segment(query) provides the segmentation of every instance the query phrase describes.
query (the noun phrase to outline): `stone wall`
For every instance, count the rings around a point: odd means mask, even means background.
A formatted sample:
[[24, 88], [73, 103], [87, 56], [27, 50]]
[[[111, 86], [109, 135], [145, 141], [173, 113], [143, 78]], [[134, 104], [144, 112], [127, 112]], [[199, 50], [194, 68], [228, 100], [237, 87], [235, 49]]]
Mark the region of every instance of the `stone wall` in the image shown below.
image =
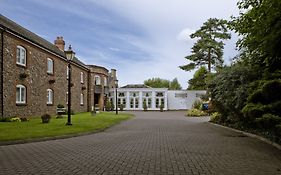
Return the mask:
[[[3, 87], [4, 97], [4, 117], [18, 116], [21, 117], [40, 116], [45, 113], [53, 115], [56, 113], [57, 104], [62, 104], [67, 107], [66, 101], [67, 85], [67, 61], [28, 42], [6, 33], [4, 37], [5, 42], [4, 57]], [[76, 112], [80, 112], [87, 111], [87, 100], [85, 100], [83, 106], [80, 105], [80, 95], [82, 91], [82, 85], [80, 81], [80, 72], [83, 71], [85, 79], [84, 82], [87, 83], [87, 71], [78, 67], [73, 65], [72, 81], [74, 85], [72, 89], [72, 109]], [[27, 53], [27, 63], [25, 68], [16, 64], [16, 50], [17, 44], [25, 48]], [[26, 100], [26, 104], [22, 104], [20, 105], [16, 104], [16, 85], [21, 84], [25, 86], [27, 91]], [[51, 58], [54, 62], [54, 74], [52, 75], [47, 74], [47, 58]], [[54, 93], [53, 105], [47, 105], [47, 89], [52, 89]], [[27, 78], [22, 79], [18, 76], [22, 73], [28, 74]], [[84, 98], [87, 99], [88, 94], [86, 89]], [[50, 83], [50, 80], [54, 80], [54, 83]]]
[[[2, 63], [3, 65], [2, 58], [3, 60], [2, 55], [2, 43], [3, 45], [2, 40], [2, 32], [0, 28], [0, 74], [2, 74]], [[3, 92], [1, 88], [2, 84], [2, 80], [1, 76], [3, 75], [0, 75], [0, 117], [4, 117], [2, 115], [2, 96]]]

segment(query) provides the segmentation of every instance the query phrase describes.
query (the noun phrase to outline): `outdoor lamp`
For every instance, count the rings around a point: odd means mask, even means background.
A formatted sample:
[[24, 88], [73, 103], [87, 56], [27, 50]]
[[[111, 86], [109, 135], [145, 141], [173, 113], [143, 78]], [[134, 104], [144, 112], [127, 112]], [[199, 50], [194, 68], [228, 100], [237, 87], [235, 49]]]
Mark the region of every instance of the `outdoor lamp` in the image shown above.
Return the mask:
[[65, 51], [65, 54], [68, 61], [68, 114], [67, 114], [68, 116], [66, 125], [72, 125], [71, 120], [71, 60], [73, 60], [75, 56], [75, 52], [72, 49], [70, 44], [69, 47], [67, 51]]
[[117, 95], [118, 97], [117, 92], [118, 84], [118, 80], [117, 79], [114, 81], [115, 85], [115, 98], [116, 102], [115, 100], [116, 108], [116, 116], [118, 113], [118, 100]]

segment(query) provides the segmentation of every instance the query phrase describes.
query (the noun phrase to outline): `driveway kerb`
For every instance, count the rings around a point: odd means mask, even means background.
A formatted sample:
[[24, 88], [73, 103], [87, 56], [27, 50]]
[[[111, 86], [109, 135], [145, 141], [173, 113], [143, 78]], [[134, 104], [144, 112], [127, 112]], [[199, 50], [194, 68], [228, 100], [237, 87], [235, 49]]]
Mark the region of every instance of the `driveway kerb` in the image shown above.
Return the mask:
[[249, 137], [255, 138], [260, 140], [277, 148], [277, 149], [281, 150], [281, 145], [278, 144], [274, 142], [270, 141], [270, 140], [260, 136], [254, 134], [239, 130], [225, 126], [210, 122], [209, 122], [210, 124], [223, 128], [234, 131], [235, 132], [236, 132], [240, 133]]

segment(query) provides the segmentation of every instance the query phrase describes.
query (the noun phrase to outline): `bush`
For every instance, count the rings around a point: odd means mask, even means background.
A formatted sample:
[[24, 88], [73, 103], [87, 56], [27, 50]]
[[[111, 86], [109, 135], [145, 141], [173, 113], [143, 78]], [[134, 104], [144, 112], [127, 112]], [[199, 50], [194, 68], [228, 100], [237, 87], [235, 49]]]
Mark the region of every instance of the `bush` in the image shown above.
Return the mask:
[[195, 100], [192, 106], [192, 108], [200, 110], [202, 109], [202, 104], [203, 104], [201, 100]]
[[219, 123], [221, 119], [221, 114], [217, 112], [215, 112], [211, 114], [210, 122]]
[[115, 110], [115, 106], [112, 100], [111, 103], [111, 111], [114, 111]]
[[106, 102], [105, 109], [106, 111], [110, 111], [111, 109], [111, 103], [108, 99]]
[[119, 106], [120, 111], [123, 111], [124, 110], [124, 106], [125, 105], [121, 104]]
[[190, 110], [189, 109], [186, 115], [189, 116], [198, 117], [202, 116], [206, 116], [207, 114], [204, 112], [200, 110], [194, 108]]
[[160, 106], [160, 111], [163, 112], [164, 106], [163, 102]]
[[21, 122], [21, 119], [18, 117], [14, 117], [9, 119], [11, 120], [9, 121], [14, 122]]
[[262, 117], [258, 118], [255, 120], [257, 124], [260, 127], [258, 128], [264, 129], [273, 130], [275, 129], [277, 125], [281, 124], [281, 117], [270, 114], [264, 114]]
[[52, 117], [48, 114], [45, 114], [41, 116], [42, 122], [43, 123], [49, 123], [51, 118]]
[[0, 122], [11, 122], [10, 118], [6, 117], [2, 118], [0, 118]]
[[19, 119], [22, 121], [20, 122], [25, 122], [29, 121], [27, 118], [23, 117]]
[[143, 103], [143, 107], [144, 111], [147, 111], [147, 107], [148, 109], [146, 102], [144, 101]]

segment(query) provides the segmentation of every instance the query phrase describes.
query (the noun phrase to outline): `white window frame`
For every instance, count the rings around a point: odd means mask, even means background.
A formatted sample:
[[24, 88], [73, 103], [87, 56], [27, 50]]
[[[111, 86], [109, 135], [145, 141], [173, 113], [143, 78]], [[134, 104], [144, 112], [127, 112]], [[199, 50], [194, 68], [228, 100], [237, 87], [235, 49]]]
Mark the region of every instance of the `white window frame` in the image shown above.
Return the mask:
[[85, 94], [81, 93], [80, 98], [80, 105], [84, 105], [84, 95]]
[[[16, 88], [16, 104], [25, 104], [26, 102], [26, 87], [23, 85], [17, 85]], [[19, 90], [19, 95], [18, 92], [18, 88]]]
[[53, 104], [53, 101], [54, 97], [53, 99], [54, 95], [53, 90], [51, 89], [47, 89], [47, 104]]
[[51, 58], [47, 58], [47, 73], [49, 74], [53, 74], [54, 72], [54, 62]]
[[17, 46], [16, 55], [16, 62], [17, 64], [22, 66], [26, 66], [26, 50], [25, 48], [21, 46]]
[[95, 85], [101, 85], [101, 77], [99, 75], [95, 75], [95, 79], [94, 77], [95, 81]]
[[84, 73], [82, 71], [80, 74], [81, 83], [84, 83]]
[[69, 67], [67, 65], [66, 73], [66, 77], [68, 80], [69, 76]]
[[107, 86], [108, 85], [107, 81], [107, 77], [104, 77], [104, 86]]

